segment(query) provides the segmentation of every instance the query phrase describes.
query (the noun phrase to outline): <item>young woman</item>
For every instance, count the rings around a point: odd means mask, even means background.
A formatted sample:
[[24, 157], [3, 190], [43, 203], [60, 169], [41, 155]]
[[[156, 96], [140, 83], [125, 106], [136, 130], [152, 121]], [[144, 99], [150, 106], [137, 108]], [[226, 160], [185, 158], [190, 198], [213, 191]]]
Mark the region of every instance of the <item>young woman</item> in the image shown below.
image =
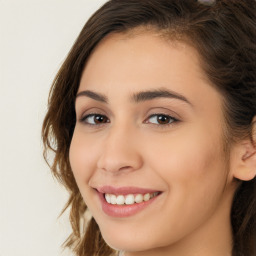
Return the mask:
[[[215, 1], [167, 0], [111, 0], [96, 12], [86, 24], [54, 80], [49, 99], [49, 108], [43, 124], [43, 138], [45, 146], [45, 155], [50, 148], [56, 153], [51, 167], [54, 174], [68, 190], [71, 196], [65, 208], [70, 207], [70, 219], [73, 231], [66, 244], [79, 256], [110, 255], [117, 253], [127, 256], [158, 255], [185, 256], [256, 256], [256, 192], [256, 38], [256, 2], [252, 0], [221, 0]], [[92, 218], [86, 219], [86, 211], [91, 212]]]

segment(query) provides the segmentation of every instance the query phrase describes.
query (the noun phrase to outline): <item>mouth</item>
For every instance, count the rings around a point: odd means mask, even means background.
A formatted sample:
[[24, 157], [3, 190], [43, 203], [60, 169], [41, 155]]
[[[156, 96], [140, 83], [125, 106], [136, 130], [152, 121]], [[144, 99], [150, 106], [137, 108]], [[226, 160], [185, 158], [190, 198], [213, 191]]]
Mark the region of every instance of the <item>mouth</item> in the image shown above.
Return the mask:
[[162, 193], [161, 191], [157, 191], [145, 189], [130, 187], [115, 188], [108, 186], [97, 188], [96, 190], [99, 196], [101, 203], [103, 212], [109, 216], [117, 218], [128, 217], [136, 214], [141, 211], [145, 209], [150, 205], [157, 200], [157, 199]]
[[120, 195], [110, 194], [104, 194], [104, 197], [107, 203], [114, 205], [129, 205], [138, 204], [144, 202], [146, 202], [160, 194], [160, 192], [153, 192], [155, 193], [137, 194]]

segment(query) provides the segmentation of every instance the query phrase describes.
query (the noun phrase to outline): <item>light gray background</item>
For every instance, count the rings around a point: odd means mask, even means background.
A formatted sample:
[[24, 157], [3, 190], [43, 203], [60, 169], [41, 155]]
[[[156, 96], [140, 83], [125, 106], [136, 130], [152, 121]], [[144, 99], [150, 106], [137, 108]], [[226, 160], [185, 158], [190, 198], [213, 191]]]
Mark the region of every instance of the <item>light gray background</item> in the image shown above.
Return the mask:
[[70, 232], [67, 214], [58, 220], [59, 214], [67, 199], [67, 193], [53, 178], [42, 157], [42, 144], [40, 136], [41, 127], [46, 108], [48, 94], [51, 83], [57, 71], [85, 22], [94, 11], [106, 1], [100, 0], [0, 0], [0, 256], [53, 256], [72, 255], [68, 252], [62, 252], [61, 245]]

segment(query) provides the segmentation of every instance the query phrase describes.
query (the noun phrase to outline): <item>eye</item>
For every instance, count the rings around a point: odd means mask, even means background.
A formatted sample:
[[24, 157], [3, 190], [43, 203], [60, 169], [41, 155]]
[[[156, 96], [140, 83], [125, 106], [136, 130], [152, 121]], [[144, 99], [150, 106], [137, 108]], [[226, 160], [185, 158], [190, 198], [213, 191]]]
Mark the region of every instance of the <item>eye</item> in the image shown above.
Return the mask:
[[167, 125], [172, 123], [178, 121], [178, 120], [171, 116], [163, 114], [153, 114], [155, 115], [151, 115], [147, 120], [146, 123], [149, 123], [159, 125]]
[[81, 119], [82, 122], [90, 125], [99, 125], [103, 124], [108, 123], [110, 122], [108, 118], [104, 115], [98, 114], [91, 114], [87, 115]]

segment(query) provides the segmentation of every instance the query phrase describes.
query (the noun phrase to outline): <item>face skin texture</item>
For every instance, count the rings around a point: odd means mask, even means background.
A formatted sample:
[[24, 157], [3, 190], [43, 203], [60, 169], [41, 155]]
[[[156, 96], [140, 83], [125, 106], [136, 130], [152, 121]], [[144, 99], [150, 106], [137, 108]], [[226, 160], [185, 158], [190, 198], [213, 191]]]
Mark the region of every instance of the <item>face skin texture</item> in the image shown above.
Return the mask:
[[[184, 256], [231, 255], [231, 238], [230, 209], [235, 188], [228, 166], [227, 156], [224, 151], [223, 138], [224, 117], [222, 110], [222, 96], [210, 84], [200, 66], [198, 54], [194, 48], [185, 43], [168, 41], [151, 32], [146, 32], [131, 36], [120, 34], [110, 35], [99, 44], [91, 56], [83, 72], [76, 102], [77, 121], [70, 149], [70, 162], [77, 183], [85, 202], [99, 226], [105, 241], [113, 248], [125, 251], [125, 256], [160, 255]], [[131, 186], [150, 189], [162, 192], [155, 201], [134, 215], [123, 218], [111, 217], [104, 213], [96, 189], [106, 185], [117, 187]], [[147, 91], [172, 91], [182, 98], [159, 97], [135, 101], [134, 95]], [[172, 116], [168, 124], [158, 122], [157, 117]], [[95, 114], [103, 116], [103, 123], [95, 123], [94, 116], [86, 117]], [[80, 93], [89, 90], [102, 97], [96, 97], [90, 93]]]

